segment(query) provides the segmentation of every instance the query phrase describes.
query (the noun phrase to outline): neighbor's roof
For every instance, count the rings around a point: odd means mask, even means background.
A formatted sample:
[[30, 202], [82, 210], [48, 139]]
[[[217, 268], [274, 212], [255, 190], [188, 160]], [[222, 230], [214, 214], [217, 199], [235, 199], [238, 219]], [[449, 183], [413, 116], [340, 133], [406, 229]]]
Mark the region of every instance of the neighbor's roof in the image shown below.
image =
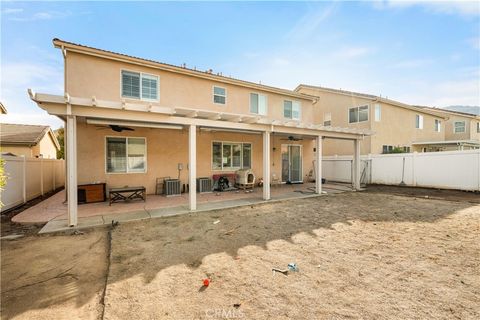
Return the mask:
[[7, 114], [7, 111], [3, 104], [0, 102], [0, 114]]
[[352, 97], [356, 97], [366, 99], [368, 100], [381, 102], [410, 110], [427, 114], [446, 119], [448, 117], [443, 114], [417, 106], [410, 105], [408, 104], [374, 95], [350, 91], [310, 85], [304, 84], [300, 84], [293, 90], [298, 92], [301, 88], [305, 88], [327, 92], [335, 93], [345, 95]]
[[435, 107], [421, 106], [415, 106], [421, 108], [433, 110], [437, 112], [455, 115], [457, 115], [470, 118], [479, 119], [480, 119], [480, 115], [475, 115], [475, 114], [457, 111], [440, 108]]
[[137, 57], [96, 48], [66, 41], [54, 37], [53, 43], [56, 48], [60, 48], [69, 51], [81, 53], [113, 60], [121, 61], [151, 67], [162, 70], [216, 81], [265, 91], [312, 101], [317, 100], [317, 97], [300, 93], [290, 90], [264, 85], [251, 82], [221, 75], [222, 74], [214, 74], [211, 70], [207, 71], [201, 71], [181, 66], [177, 66], [152, 60]]
[[49, 126], [37, 125], [11, 124], [6, 124], [2, 123], [0, 126], [0, 144], [5, 145], [20, 145], [33, 146], [38, 144], [45, 134], [49, 133], [57, 149], [61, 149], [57, 139], [55, 135], [52, 131]]

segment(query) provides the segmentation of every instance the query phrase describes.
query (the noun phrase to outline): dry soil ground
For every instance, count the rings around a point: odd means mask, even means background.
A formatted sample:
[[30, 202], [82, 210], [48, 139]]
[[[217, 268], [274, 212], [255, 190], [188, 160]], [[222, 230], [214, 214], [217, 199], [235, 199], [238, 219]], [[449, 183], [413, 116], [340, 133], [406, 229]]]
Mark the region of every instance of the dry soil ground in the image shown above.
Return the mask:
[[[480, 206], [475, 196], [469, 201], [451, 201], [388, 194], [371, 188], [374, 192], [349, 193], [166, 218], [120, 225], [108, 233], [107, 229], [90, 230], [81, 235], [30, 236], [18, 240], [2, 242], [1, 318], [49, 319], [274, 319], [480, 319]], [[287, 274], [272, 273], [272, 268], [286, 269], [289, 262], [296, 262], [300, 271]], [[210, 286], [202, 288], [202, 278], [211, 278]]]

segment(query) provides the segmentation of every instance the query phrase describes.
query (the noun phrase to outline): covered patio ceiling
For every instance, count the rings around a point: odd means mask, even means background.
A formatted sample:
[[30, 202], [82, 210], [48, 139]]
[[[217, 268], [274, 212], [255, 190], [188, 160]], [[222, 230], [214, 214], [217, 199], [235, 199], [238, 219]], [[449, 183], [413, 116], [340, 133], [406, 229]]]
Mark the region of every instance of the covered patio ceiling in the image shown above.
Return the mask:
[[[265, 131], [316, 136], [321, 135], [327, 138], [348, 139], [359, 139], [373, 134], [372, 131], [364, 129], [333, 127], [306, 123], [294, 120], [273, 120], [263, 116], [230, 113], [179, 107], [167, 107], [150, 104], [132, 103], [124, 100], [119, 102], [102, 100], [97, 100], [96, 97], [89, 98], [71, 97], [67, 92], [66, 96], [36, 93], [29, 89], [29, 94], [32, 100], [37, 102], [39, 106], [51, 114], [56, 115], [64, 119], [68, 115], [83, 116], [97, 121], [102, 120], [119, 122], [124, 121], [135, 122], [137, 126], [145, 126], [154, 127], [160, 125], [169, 125], [186, 126], [192, 124], [206, 128], [221, 128], [261, 132]], [[147, 123], [142, 113], [149, 113]], [[113, 111], [123, 111], [122, 115]]]

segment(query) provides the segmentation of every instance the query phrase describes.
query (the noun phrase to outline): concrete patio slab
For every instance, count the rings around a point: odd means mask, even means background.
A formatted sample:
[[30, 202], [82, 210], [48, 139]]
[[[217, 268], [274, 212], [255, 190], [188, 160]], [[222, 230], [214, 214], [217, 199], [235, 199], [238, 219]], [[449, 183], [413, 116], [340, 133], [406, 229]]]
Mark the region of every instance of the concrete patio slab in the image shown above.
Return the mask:
[[[114, 221], [123, 222], [148, 219], [190, 213], [188, 205], [188, 194], [182, 194], [181, 196], [168, 198], [160, 195], [149, 195], [146, 201], [138, 201], [115, 203], [110, 206], [107, 202], [94, 203], [80, 205], [78, 210], [78, 225], [74, 228], [68, 226], [65, 198], [65, 192], [62, 191], [15, 216], [12, 221], [19, 223], [46, 223], [39, 233], [44, 233], [78, 229], [110, 224]], [[245, 192], [241, 190], [230, 192], [217, 192], [205, 194], [198, 194], [199, 201], [195, 212], [199, 212], [224, 209], [263, 203], [319, 196], [313, 192], [313, 183], [291, 185], [280, 185], [272, 188], [272, 199], [268, 201], [263, 201], [261, 188], [256, 188], [249, 192]], [[352, 191], [351, 186], [344, 184], [324, 184], [322, 194], [331, 194]]]
[[[66, 231], [67, 230], [75, 230], [105, 225], [110, 225], [113, 221], [117, 221], [121, 223], [126, 222], [171, 216], [192, 213], [187, 206], [177, 206], [140, 211], [124, 212], [116, 214], [110, 214], [87, 217], [79, 217], [77, 227], [69, 227], [67, 219], [53, 219], [46, 224], [39, 232], [41, 234]], [[260, 198], [246, 198], [222, 201], [200, 203], [195, 213], [239, 207], [265, 203], [271, 203], [293, 199], [316, 197], [321, 195], [313, 194], [290, 193], [280, 195], [273, 199], [266, 201]]]
[[147, 211], [143, 210], [141, 211], [136, 211], [128, 212], [117, 214], [112, 214], [102, 215], [103, 219], [107, 225], [113, 221], [116, 221], [123, 222], [139, 220], [150, 219], [150, 215]]
[[84, 217], [78, 220], [78, 223], [76, 227], [70, 227], [68, 224], [68, 220], [64, 219], [54, 220], [49, 221], [39, 232], [39, 234], [67, 231], [68, 230], [76, 230], [93, 227], [100, 226], [107, 224], [102, 216], [96, 216], [92, 217]]

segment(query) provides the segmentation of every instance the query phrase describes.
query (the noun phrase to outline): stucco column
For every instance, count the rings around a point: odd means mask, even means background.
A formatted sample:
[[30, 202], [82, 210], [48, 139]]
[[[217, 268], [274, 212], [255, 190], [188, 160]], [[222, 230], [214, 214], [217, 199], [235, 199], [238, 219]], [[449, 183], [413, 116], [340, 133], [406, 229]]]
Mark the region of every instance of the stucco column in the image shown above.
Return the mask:
[[67, 204], [68, 220], [69, 226], [76, 226], [78, 221], [77, 214], [78, 209], [77, 190], [77, 156], [76, 151], [77, 147], [76, 130], [76, 116], [69, 115], [67, 116], [66, 129], [66, 156], [67, 178]]
[[322, 190], [322, 141], [323, 137], [322, 136], [318, 136], [316, 137], [315, 146], [316, 150], [315, 161], [315, 166], [316, 164], [315, 171], [316, 174], [315, 179], [315, 193], [317, 194], [321, 194]]
[[190, 125], [189, 128], [189, 207], [191, 211], [195, 211], [197, 207], [196, 192], [196, 125]]
[[270, 200], [271, 197], [270, 192], [270, 132], [268, 131], [264, 131], [263, 134], [263, 199], [266, 200]]
[[358, 139], [354, 139], [354, 146], [353, 173], [353, 185], [355, 190], [360, 190], [360, 177], [361, 173], [360, 166], [360, 142], [362, 142]]

